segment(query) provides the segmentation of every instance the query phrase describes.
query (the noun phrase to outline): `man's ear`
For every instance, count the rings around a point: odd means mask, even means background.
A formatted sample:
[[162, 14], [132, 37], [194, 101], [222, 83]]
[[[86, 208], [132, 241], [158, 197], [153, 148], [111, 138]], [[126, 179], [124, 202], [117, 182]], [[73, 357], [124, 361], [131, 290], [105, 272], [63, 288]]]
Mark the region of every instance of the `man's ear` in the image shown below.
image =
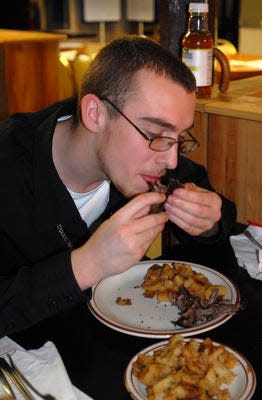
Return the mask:
[[86, 94], [81, 100], [80, 106], [81, 110], [81, 119], [82, 123], [88, 130], [92, 132], [96, 132], [99, 130], [104, 119], [104, 109], [103, 104], [99, 98], [96, 95], [92, 94]]

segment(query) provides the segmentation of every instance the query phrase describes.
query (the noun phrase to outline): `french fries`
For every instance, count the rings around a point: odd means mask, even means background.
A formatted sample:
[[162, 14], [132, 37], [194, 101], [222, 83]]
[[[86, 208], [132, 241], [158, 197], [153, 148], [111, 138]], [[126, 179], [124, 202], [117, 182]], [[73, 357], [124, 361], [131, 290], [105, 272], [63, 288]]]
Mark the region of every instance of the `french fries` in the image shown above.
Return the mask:
[[231, 370], [237, 365], [237, 360], [233, 353], [229, 352], [224, 345], [215, 345], [208, 337], [201, 342], [194, 339], [185, 340], [181, 335], [173, 335], [169, 340], [167, 345], [154, 351], [152, 355], [144, 354], [140, 354], [132, 366], [132, 372], [147, 389], [147, 400], [174, 400], [178, 399], [189, 400], [195, 399], [202, 400], [230, 400], [231, 396], [229, 390], [221, 385], [228, 385], [234, 381], [236, 374]]

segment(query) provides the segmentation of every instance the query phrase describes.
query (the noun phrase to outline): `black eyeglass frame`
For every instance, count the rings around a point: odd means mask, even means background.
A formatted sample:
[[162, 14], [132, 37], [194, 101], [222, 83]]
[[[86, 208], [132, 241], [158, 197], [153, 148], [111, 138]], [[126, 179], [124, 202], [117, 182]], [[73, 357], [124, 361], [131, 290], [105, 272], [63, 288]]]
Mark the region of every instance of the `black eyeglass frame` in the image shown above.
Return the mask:
[[[182, 137], [178, 140], [175, 139], [170, 137], [164, 136], [157, 136], [153, 138], [148, 138], [146, 134], [128, 117], [113, 103], [107, 98], [105, 97], [101, 97], [100, 99], [101, 101], [105, 101], [109, 104], [122, 116], [149, 142], [149, 148], [155, 151], [161, 152], [169, 150], [174, 144], [178, 144], [179, 146], [179, 153], [181, 154], [185, 154], [191, 152], [201, 145], [200, 144], [198, 140], [189, 132], [191, 131], [186, 130], [186, 133], [192, 138], [190, 139], [186, 139]], [[168, 139], [167, 143], [168, 147], [164, 149], [157, 149], [151, 146], [156, 139]], [[192, 147], [188, 150], [186, 151], [182, 149], [182, 147], [185, 142], [190, 142], [192, 143]]]

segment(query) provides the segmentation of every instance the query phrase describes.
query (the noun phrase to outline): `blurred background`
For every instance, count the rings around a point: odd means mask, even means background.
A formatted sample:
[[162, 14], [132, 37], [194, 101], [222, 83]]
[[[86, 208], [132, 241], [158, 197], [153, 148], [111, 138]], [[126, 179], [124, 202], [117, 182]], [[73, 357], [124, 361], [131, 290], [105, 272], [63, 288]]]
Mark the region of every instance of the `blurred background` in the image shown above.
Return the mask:
[[[171, 10], [180, 8], [184, 14], [187, 4], [191, 1], [140, 0], [34, 0], [12, 0], [5, 3], [5, 7], [1, 10], [0, 19], [0, 28], [11, 29], [39, 30], [49, 32], [64, 32], [71, 38], [87, 38], [91, 40], [109, 40], [123, 33], [143, 33], [155, 37], [159, 32], [159, 26], [161, 9], [167, 7]], [[209, 0], [210, 8], [215, 11], [216, 22], [214, 27], [217, 38], [225, 39], [231, 42], [240, 53], [257, 54], [262, 54], [262, 0]], [[185, 22], [182, 17], [181, 24], [185, 27]]]

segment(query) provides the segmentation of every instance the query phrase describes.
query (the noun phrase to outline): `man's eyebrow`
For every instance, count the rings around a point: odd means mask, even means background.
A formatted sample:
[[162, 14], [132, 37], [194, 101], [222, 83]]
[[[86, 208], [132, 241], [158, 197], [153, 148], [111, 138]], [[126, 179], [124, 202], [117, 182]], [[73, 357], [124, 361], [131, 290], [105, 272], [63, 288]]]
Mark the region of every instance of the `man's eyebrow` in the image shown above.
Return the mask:
[[[173, 131], [177, 131], [178, 130], [176, 126], [160, 118], [152, 117], [142, 117], [141, 120], [147, 121], [168, 129]], [[194, 125], [194, 123], [193, 122], [190, 126], [185, 129], [185, 131], [188, 130], [192, 129]]]
[[160, 126], [172, 130], [176, 131], [177, 129], [178, 128], [174, 125], [163, 120], [164, 119], [153, 117], [142, 117], [141, 120], [147, 121]]

